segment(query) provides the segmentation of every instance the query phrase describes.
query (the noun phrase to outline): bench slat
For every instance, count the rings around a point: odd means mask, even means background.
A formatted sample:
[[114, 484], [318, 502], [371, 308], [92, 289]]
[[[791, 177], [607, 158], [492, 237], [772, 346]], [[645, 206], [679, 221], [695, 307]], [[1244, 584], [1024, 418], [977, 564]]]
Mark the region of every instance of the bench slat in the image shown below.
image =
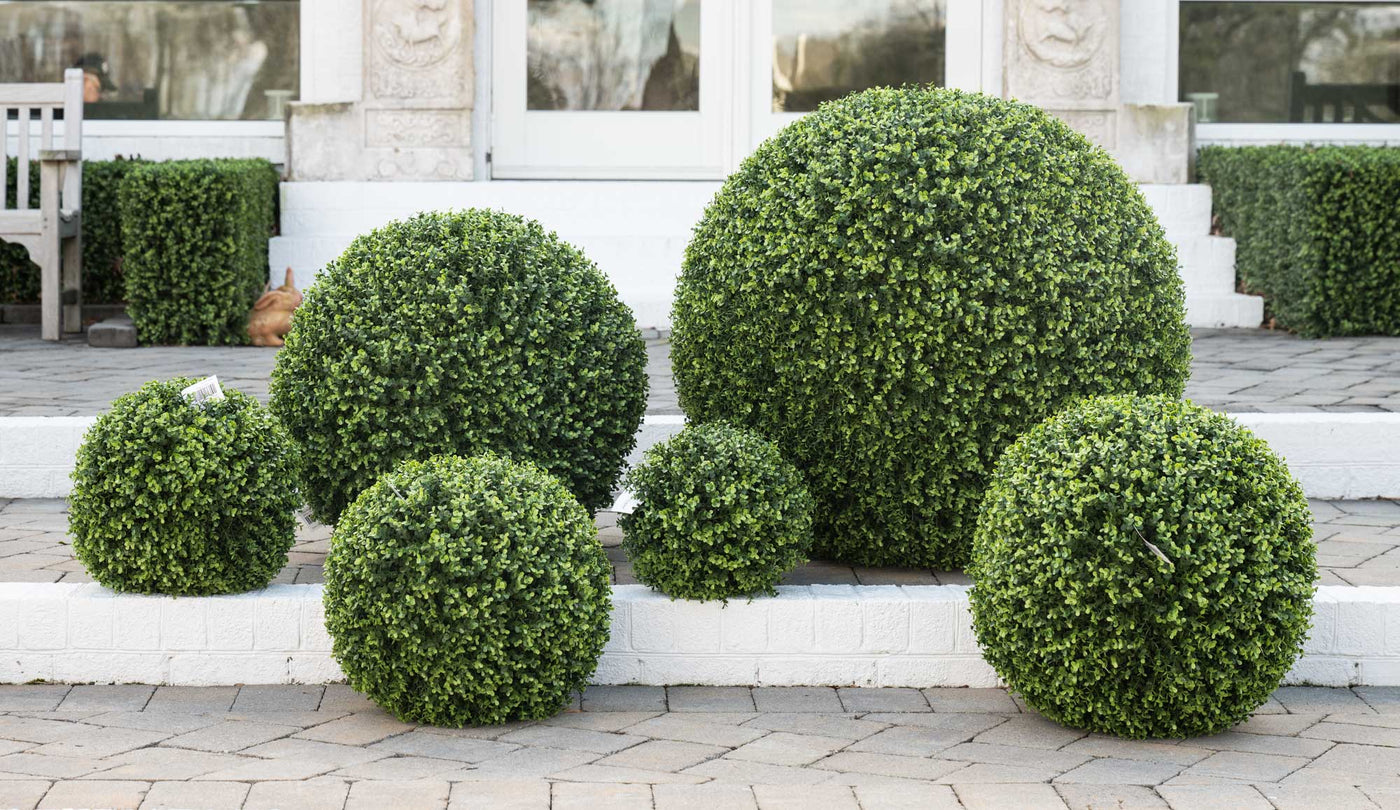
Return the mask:
[[17, 169], [16, 180], [16, 209], [21, 210], [26, 210], [30, 208], [29, 190], [30, 156], [29, 142], [30, 138], [30, 108], [22, 106], [19, 110], [18, 131]]
[[0, 83], [0, 103], [12, 105], [28, 105], [32, 107], [41, 105], [62, 106], [64, 102], [64, 83], [29, 84], [9, 83]]

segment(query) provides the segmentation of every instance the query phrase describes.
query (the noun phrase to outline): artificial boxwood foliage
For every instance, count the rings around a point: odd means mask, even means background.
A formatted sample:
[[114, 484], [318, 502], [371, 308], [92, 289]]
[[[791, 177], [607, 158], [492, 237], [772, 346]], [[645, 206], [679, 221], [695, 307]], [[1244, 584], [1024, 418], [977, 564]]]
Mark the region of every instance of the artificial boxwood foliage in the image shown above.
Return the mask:
[[130, 314], [141, 342], [175, 344], [240, 344], [248, 342], [247, 324], [250, 311], [268, 279], [268, 241], [274, 230], [278, 173], [269, 161], [258, 159], [200, 159], [138, 164], [129, 171], [119, 190], [119, 208], [122, 226], [124, 288]]
[[870, 89], [821, 106], [765, 143], [729, 179], [707, 209], [686, 252], [673, 310], [672, 358], [680, 403], [691, 421], [728, 420], [771, 437], [805, 476], [816, 500], [815, 554], [857, 564], [956, 567], [966, 563], [978, 503], [995, 458], [1018, 434], [1075, 397], [1105, 393], [1182, 393], [1189, 366], [1189, 341], [1175, 254], [1139, 191], [1109, 157], [1057, 119], [1028, 105], [948, 89]]
[[[122, 301], [124, 296], [121, 268], [121, 249], [120, 217], [117, 196], [121, 181], [129, 169], [140, 162], [118, 158], [111, 161], [83, 161], [82, 211], [83, 257], [82, 283], [84, 303], [112, 303]], [[39, 267], [29, 260], [27, 250], [16, 244], [4, 243], [0, 245], [0, 304], [38, 302], [40, 293]], [[14, 209], [16, 202], [17, 163], [11, 157], [7, 177], [7, 207]], [[33, 163], [30, 174], [31, 206], [38, 207], [39, 181], [38, 163]]]
[[265, 586], [284, 566], [294, 540], [295, 510], [300, 504], [295, 485], [295, 444], [267, 410], [252, 397], [227, 389], [225, 399], [194, 405], [180, 393], [193, 379], [177, 379], [166, 382], [154, 381], [115, 401], [88, 431], [78, 453], [68, 519], [75, 554], [96, 581], [118, 591], [180, 595], [200, 595], [241, 592]]
[[477, 725], [546, 717], [562, 709], [593, 673], [609, 634], [610, 568], [589, 515], [560, 480], [532, 464], [486, 455], [469, 459], [440, 455], [423, 462], [409, 461], [380, 478], [346, 509], [335, 529], [325, 568], [325, 613], [334, 653], [351, 685], [402, 720], [445, 726]]
[[340, 258], [324, 269], [297, 313], [272, 375], [272, 407], [303, 447], [302, 489], [314, 511], [330, 524], [359, 492], [402, 460], [446, 453], [468, 456], [490, 451], [530, 460], [561, 477], [589, 510], [607, 506], [646, 406], [645, 348], [629, 309], [619, 301], [614, 288], [590, 260], [533, 221], [495, 211], [471, 210], [448, 213], [424, 213], [357, 238]]
[[1201, 150], [1197, 165], [1202, 180], [1212, 186], [1215, 211], [1225, 234], [1237, 240], [1237, 269], [1242, 288], [1263, 295], [1277, 325], [1310, 337], [1371, 334], [1400, 335], [1400, 229], [1395, 228], [1395, 212], [1400, 206], [1400, 149], [1365, 146], [1326, 147], [1268, 146], [1260, 147], [1208, 147]]
[[1300, 652], [1310, 622], [1313, 587], [1317, 574], [1309, 508], [1301, 488], [1268, 445], [1228, 417], [1185, 402], [1159, 397], [1109, 397], [1084, 401], [1034, 428], [1004, 452], [988, 489], [974, 540], [971, 601], [975, 630], [984, 656], [1008, 684], [1044, 715], [1070, 726], [1131, 737], [1180, 737], [1214, 733], [1243, 720], [1270, 696]]
[[624, 534], [624, 546], [638, 580], [675, 598], [703, 600], [776, 593], [775, 586], [785, 572], [805, 561], [811, 544], [812, 500], [798, 471], [782, 458], [777, 446], [752, 431], [717, 423], [687, 427], [674, 437], [647, 450], [643, 463], [629, 472], [624, 484], [638, 499], [636, 510], [618, 520]]

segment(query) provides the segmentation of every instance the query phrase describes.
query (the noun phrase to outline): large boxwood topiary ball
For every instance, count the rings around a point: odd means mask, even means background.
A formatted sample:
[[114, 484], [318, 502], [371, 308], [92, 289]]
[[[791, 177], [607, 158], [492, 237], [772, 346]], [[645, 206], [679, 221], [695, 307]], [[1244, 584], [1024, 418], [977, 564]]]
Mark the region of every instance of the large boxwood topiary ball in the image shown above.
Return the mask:
[[625, 483], [639, 501], [634, 513], [620, 517], [625, 549], [639, 581], [676, 598], [703, 600], [776, 593], [775, 586], [786, 572], [805, 561], [811, 542], [812, 500], [798, 471], [785, 461], [774, 444], [750, 431], [718, 423], [688, 427], [672, 438], [648, 450], [643, 463], [628, 473]]
[[180, 595], [201, 595], [240, 592], [265, 586], [283, 568], [294, 539], [297, 506], [295, 445], [268, 411], [251, 397], [228, 389], [224, 399], [192, 404], [180, 392], [195, 380], [180, 379], [148, 383], [136, 392], [121, 397], [90, 427], [78, 452], [69, 502], [69, 521], [75, 555], [97, 582], [118, 591]]
[[494, 211], [472, 210], [450, 213], [425, 213], [359, 237], [321, 273], [297, 312], [272, 377], [272, 407], [304, 449], [302, 487], [309, 504], [320, 518], [332, 524], [358, 493], [401, 461], [445, 453], [468, 455], [491, 451], [532, 460], [564, 480], [586, 508], [607, 506], [646, 406], [645, 348], [630, 310], [618, 300], [614, 288], [590, 260], [533, 221]]
[[1105, 393], [1182, 393], [1190, 359], [1176, 256], [1139, 191], [1109, 157], [1052, 116], [1028, 105], [945, 89], [875, 89], [825, 104], [762, 145], [727, 182], [707, 209], [687, 250], [673, 310], [672, 360], [681, 406], [693, 421], [727, 420], [763, 432], [804, 474], [817, 502], [815, 553], [860, 565], [960, 566], [966, 562], [978, 504], [994, 459], [1017, 435], [1075, 397]]
[[1110, 397], [1087, 401], [1035, 427], [1006, 451], [999, 463], [983, 505], [974, 547], [972, 605], [975, 629], [985, 657], [1017, 692], [1048, 717], [1075, 727], [1132, 737], [1208, 735], [1245, 719], [1269, 697], [1300, 652], [1309, 626], [1316, 569], [1309, 508], [1301, 488], [1266, 444], [1226, 416], [1163, 397]]
[[470, 459], [441, 455], [424, 462], [407, 462], [362, 493], [337, 523], [326, 562], [325, 614], [334, 652], [351, 685], [403, 720], [447, 726], [475, 725], [544, 717], [562, 709], [593, 672], [609, 635], [610, 568], [589, 515], [558, 479], [533, 465], [486, 455]]

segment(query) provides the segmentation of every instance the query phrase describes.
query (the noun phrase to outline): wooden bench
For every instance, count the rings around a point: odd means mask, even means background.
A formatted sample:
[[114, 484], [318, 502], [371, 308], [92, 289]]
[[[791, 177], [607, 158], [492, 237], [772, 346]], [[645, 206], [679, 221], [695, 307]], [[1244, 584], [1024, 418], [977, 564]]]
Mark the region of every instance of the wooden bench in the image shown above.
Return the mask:
[[[11, 111], [15, 111], [16, 167], [14, 209], [9, 209], [8, 195], [0, 195], [0, 240], [24, 245], [41, 274], [41, 333], [45, 340], [59, 340], [61, 332], [74, 333], [82, 331], [81, 282], [81, 237], [83, 72], [77, 68], [66, 70], [62, 84], [0, 84], [0, 174], [0, 189], [7, 189], [11, 180], [8, 176]], [[37, 161], [40, 181], [39, 200], [30, 200], [30, 174]], [[61, 145], [55, 142], [55, 111], [61, 112], [63, 127]], [[37, 144], [32, 132], [36, 110], [39, 123]]]
[[1371, 107], [1384, 107], [1394, 114], [1400, 114], [1400, 84], [1308, 84], [1306, 74], [1300, 71], [1291, 73], [1289, 99], [1289, 122], [1334, 123], [1388, 123], [1392, 120], [1377, 115]]

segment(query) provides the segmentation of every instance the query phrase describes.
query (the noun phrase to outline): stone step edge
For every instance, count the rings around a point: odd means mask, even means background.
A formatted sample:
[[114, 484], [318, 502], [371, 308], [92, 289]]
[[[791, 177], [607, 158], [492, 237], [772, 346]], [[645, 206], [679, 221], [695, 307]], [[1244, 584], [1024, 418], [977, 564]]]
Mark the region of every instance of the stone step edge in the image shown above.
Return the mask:
[[[1400, 413], [1242, 413], [1230, 415], [1269, 443], [1284, 458], [1310, 498], [1335, 499], [1400, 498]], [[84, 433], [96, 417], [0, 417], [0, 498], [64, 498], [72, 488], [69, 476]], [[648, 415], [644, 426], [683, 425], [683, 417]]]
[[[765, 686], [987, 687], [1002, 684], [982, 658], [972, 628], [966, 586], [783, 586], [776, 596], [718, 603], [674, 600], [638, 584], [614, 586], [611, 636], [591, 682], [598, 684]], [[139, 683], [200, 686], [243, 684], [331, 683], [343, 681], [325, 625], [321, 585], [277, 585], [241, 595], [183, 598], [118, 594], [94, 584], [0, 583], [0, 682]], [[1322, 586], [1314, 597], [1314, 626], [1302, 656], [1285, 679], [1285, 683], [1329, 686], [1400, 685], [1400, 587]]]

